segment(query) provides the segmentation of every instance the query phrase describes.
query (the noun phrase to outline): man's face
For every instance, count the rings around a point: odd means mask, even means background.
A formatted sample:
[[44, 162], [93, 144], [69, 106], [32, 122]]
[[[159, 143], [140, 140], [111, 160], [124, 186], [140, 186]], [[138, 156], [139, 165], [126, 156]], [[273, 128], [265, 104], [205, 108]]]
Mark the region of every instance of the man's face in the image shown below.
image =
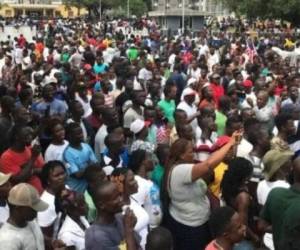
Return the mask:
[[292, 100], [293, 99], [297, 99], [299, 95], [299, 92], [297, 87], [295, 86], [294, 86], [290, 88], [289, 94]]
[[122, 211], [122, 206], [124, 205], [123, 196], [121, 192], [119, 190], [117, 186], [114, 182], [110, 182], [112, 183], [106, 187], [105, 188], [102, 192], [103, 193], [101, 198], [99, 197], [97, 197], [98, 202], [97, 207], [98, 208], [109, 213], [114, 214], [118, 213]]
[[285, 127], [286, 133], [289, 135], [295, 135], [296, 133], [296, 129], [294, 123], [294, 121], [292, 120], [288, 120]]
[[145, 92], [139, 92], [136, 97], [136, 100], [137, 104], [142, 105], [145, 103], [146, 96]]
[[93, 105], [93, 107], [92, 108], [95, 113], [100, 114], [101, 111], [104, 106], [105, 101], [104, 98], [95, 98]]
[[31, 208], [30, 207], [20, 206], [18, 208], [17, 206], [18, 212], [24, 220], [25, 221], [30, 221], [34, 220], [37, 216], [37, 212]]

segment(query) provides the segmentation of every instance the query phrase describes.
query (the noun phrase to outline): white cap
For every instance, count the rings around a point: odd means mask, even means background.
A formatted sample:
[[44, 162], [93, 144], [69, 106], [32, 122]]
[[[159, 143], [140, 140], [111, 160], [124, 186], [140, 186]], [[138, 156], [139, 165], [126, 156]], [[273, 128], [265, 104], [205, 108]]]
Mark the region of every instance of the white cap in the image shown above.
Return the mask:
[[193, 78], [190, 78], [187, 82], [187, 86], [189, 86], [197, 82], [197, 79], [196, 79], [192, 77]]
[[142, 130], [146, 125], [148, 128], [149, 122], [146, 122], [140, 119], [136, 119], [133, 123], [131, 123], [130, 127], [130, 131], [135, 134], [136, 134], [142, 131]]

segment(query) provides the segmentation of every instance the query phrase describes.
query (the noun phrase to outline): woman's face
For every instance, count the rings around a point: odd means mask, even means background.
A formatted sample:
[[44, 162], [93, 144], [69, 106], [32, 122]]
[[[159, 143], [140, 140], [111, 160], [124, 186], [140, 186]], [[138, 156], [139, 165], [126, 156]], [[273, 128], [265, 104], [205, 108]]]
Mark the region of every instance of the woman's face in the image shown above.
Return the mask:
[[55, 189], [58, 189], [60, 187], [62, 189], [63, 189], [65, 185], [66, 175], [65, 171], [63, 167], [58, 165], [51, 171], [50, 172], [48, 178], [48, 185], [51, 187], [55, 187]]
[[74, 206], [75, 206], [77, 211], [80, 216], [85, 216], [86, 214], [87, 216], [88, 208], [83, 195], [81, 194], [77, 194]]
[[191, 142], [186, 146], [186, 148], [185, 152], [181, 155], [181, 159], [185, 162], [190, 163], [188, 162], [193, 162], [194, 158], [193, 150], [193, 146]]
[[145, 167], [147, 172], [153, 171], [154, 167], [154, 165], [150, 154], [146, 154], [146, 157], [144, 161], [143, 160], [143, 164]]
[[63, 124], [58, 124], [54, 126], [52, 130], [53, 138], [56, 141], [63, 142], [63, 141], [65, 138], [65, 130], [63, 126], [61, 125]]
[[129, 195], [136, 193], [137, 193], [138, 189], [138, 185], [134, 177], [134, 175], [132, 171], [128, 171], [126, 176], [125, 179], [125, 189], [124, 191]]

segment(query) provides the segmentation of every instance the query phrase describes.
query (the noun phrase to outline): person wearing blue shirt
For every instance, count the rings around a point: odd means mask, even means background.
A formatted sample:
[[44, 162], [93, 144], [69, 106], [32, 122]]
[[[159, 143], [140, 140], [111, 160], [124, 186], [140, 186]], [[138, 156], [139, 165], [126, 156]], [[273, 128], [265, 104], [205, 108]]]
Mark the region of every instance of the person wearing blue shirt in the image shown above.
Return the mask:
[[83, 133], [79, 123], [69, 123], [66, 129], [66, 136], [69, 141], [69, 146], [65, 150], [63, 156], [64, 161], [66, 166], [67, 174], [68, 174], [67, 183], [68, 187], [77, 192], [84, 193], [87, 187], [87, 183], [84, 178], [85, 170], [89, 165], [97, 162], [96, 157], [91, 147], [87, 144], [83, 142]]
[[54, 98], [54, 89], [52, 85], [51, 84], [47, 84], [47, 85], [43, 87], [42, 94], [43, 99], [39, 102], [33, 105], [32, 109], [39, 114], [41, 118], [57, 115], [64, 117], [66, 117], [65, 116], [67, 112], [67, 106], [65, 102]]
[[107, 72], [108, 70], [108, 66], [104, 63], [102, 58], [101, 56], [97, 56], [96, 59], [96, 61], [93, 67], [93, 71], [97, 74], [102, 74]]

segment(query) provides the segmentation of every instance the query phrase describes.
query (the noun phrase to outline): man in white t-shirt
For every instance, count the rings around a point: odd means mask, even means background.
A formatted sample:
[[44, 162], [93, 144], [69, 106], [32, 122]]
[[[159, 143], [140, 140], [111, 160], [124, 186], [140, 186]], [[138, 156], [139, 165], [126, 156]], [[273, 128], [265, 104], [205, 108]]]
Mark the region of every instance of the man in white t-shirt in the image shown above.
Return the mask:
[[33, 249], [40, 250], [45, 250], [44, 242], [44, 238], [42, 232], [35, 219], [37, 215], [37, 212], [43, 211], [47, 209], [48, 205], [40, 199], [39, 195], [36, 189], [32, 186], [26, 183], [20, 183], [12, 188], [9, 193], [8, 200], [10, 207], [9, 206], [10, 215], [7, 221], [0, 230], [0, 235], [1, 249], [14, 249], [33, 250]]
[[196, 92], [190, 88], [185, 88], [182, 94], [182, 100], [177, 107], [177, 109], [179, 109], [185, 111], [188, 117], [188, 121], [191, 125], [194, 131], [195, 133], [196, 131], [198, 126], [197, 119], [196, 119], [200, 114], [197, 110], [197, 108], [194, 103], [195, 101], [196, 96]]

